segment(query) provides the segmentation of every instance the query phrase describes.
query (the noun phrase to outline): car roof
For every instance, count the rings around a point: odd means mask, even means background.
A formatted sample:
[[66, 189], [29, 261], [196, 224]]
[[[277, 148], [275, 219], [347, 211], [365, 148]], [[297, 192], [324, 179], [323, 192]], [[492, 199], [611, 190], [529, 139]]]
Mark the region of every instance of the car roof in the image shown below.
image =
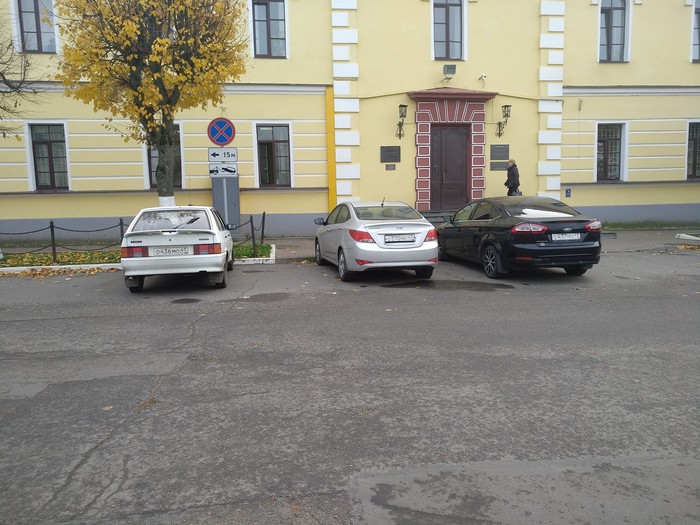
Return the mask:
[[185, 206], [163, 206], [143, 208], [139, 213], [149, 211], [164, 211], [169, 210], [174, 211], [197, 210], [201, 210], [210, 209], [213, 207], [207, 206], [202, 206], [189, 205]]
[[383, 206], [397, 207], [408, 206], [413, 207], [402, 201], [347, 201], [346, 204], [349, 204], [356, 208], [366, 207]]
[[499, 196], [495, 197], [489, 197], [481, 199], [474, 199], [480, 201], [488, 201], [497, 202], [503, 204], [537, 203], [543, 203], [562, 202], [560, 201], [549, 197], [533, 196]]

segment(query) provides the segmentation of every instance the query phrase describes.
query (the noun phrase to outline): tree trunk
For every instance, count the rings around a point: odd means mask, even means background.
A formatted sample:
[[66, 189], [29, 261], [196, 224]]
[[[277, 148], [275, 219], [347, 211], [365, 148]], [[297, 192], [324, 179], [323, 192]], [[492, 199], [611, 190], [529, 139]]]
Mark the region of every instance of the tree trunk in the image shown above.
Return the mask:
[[174, 135], [176, 131], [174, 122], [170, 121], [163, 122], [163, 127], [158, 135], [155, 145], [158, 151], [158, 163], [156, 169], [156, 177], [159, 200], [161, 206], [171, 206], [175, 205], [173, 184], [175, 161], [175, 149], [177, 145]]

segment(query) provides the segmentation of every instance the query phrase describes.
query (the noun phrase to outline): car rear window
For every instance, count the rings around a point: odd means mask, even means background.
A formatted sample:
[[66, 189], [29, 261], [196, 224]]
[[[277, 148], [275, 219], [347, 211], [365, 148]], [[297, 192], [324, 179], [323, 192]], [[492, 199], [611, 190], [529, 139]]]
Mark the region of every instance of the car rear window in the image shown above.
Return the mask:
[[359, 220], [394, 220], [398, 219], [402, 220], [419, 219], [423, 219], [422, 215], [413, 208], [409, 206], [391, 206], [386, 205], [382, 206], [355, 207], [355, 211]]
[[184, 230], [193, 229], [211, 229], [210, 221], [205, 210], [155, 210], [143, 212], [140, 216], [131, 231], [175, 230], [174, 229]]
[[507, 213], [512, 216], [525, 219], [548, 218], [563, 218], [581, 215], [577, 211], [565, 204], [560, 202], [555, 201], [551, 203], [535, 202], [521, 202], [517, 204], [510, 204], [506, 206]]

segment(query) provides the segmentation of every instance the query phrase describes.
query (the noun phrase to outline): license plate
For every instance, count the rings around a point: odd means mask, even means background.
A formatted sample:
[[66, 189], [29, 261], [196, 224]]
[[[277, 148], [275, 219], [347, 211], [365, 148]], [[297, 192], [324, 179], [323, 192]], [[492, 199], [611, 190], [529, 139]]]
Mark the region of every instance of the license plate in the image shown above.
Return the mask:
[[191, 247], [150, 247], [150, 256], [168, 256], [191, 255]]
[[403, 242], [415, 242], [415, 235], [411, 234], [406, 234], [402, 235], [385, 235], [384, 239], [386, 243]]
[[580, 240], [582, 234], [578, 233], [552, 233], [552, 241], [561, 241]]

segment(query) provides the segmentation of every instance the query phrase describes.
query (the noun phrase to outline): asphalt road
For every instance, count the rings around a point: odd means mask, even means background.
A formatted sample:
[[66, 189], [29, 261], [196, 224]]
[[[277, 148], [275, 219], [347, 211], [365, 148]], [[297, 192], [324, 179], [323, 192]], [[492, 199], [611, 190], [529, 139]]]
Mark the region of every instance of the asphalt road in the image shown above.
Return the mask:
[[651, 252], [606, 254], [600, 264], [582, 277], [568, 277], [561, 269], [518, 274], [492, 282], [475, 265], [443, 262], [430, 281], [417, 281], [411, 272], [376, 273], [350, 283], [339, 282], [335, 268], [300, 263], [234, 267], [226, 290], [209, 289], [199, 278], [147, 279], [144, 294], [129, 294], [119, 273], [43, 278], [0, 276], [0, 524], [423, 524], [700, 523], [700, 252]]

